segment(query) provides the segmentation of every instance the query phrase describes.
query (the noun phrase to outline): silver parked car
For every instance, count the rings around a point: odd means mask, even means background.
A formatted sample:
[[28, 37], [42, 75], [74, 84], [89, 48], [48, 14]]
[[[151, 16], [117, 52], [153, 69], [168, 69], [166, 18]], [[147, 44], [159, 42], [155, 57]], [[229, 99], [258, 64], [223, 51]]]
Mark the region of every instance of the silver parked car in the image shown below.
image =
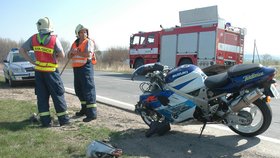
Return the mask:
[[[34, 65], [24, 59], [22, 55], [20, 54], [18, 49], [17, 48], [13, 48], [8, 54], [5, 60], [4, 61], [4, 67], [3, 69], [6, 83], [10, 83], [9, 84], [11, 87], [15, 85], [16, 83], [20, 82], [33, 81], [34, 83], [35, 77]], [[28, 51], [29, 55], [33, 58], [34, 61], [35, 57], [34, 51]]]

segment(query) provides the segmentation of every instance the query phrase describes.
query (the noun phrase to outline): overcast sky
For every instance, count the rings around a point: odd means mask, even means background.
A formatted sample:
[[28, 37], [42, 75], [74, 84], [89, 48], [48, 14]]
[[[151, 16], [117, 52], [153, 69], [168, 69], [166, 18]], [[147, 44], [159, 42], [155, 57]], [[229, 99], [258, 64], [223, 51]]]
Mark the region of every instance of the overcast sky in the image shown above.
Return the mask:
[[61, 38], [72, 43], [75, 38], [75, 29], [78, 24], [82, 24], [89, 28], [90, 37], [95, 40], [100, 50], [105, 50], [111, 47], [128, 47], [130, 34], [140, 31], [155, 31], [160, 29], [160, 25], [167, 27], [172, 27], [176, 25], [180, 25], [179, 20], [179, 11], [215, 5], [217, 5], [220, 17], [230, 22], [234, 26], [245, 28], [247, 29], [247, 34], [245, 37], [245, 52], [252, 53], [254, 44], [254, 39], [256, 39], [258, 51], [261, 54], [268, 53], [272, 55], [280, 54], [279, 43], [280, 32], [279, 25], [279, 20], [280, 10], [277, 0], [256, 1], [242, 0], [152, 0], [49, 0], [45, 1], [25, 0], [0, 0], [0, 17], [1, 21], [0, 28], [0, 38], [7, 38], [18, 41], [22, 39], [26, 40], [32, 35], [38, 32], [35, 23], [39, 20], [37, 19], [47, 16], [53, 21], [54, 25], [55, 33]]

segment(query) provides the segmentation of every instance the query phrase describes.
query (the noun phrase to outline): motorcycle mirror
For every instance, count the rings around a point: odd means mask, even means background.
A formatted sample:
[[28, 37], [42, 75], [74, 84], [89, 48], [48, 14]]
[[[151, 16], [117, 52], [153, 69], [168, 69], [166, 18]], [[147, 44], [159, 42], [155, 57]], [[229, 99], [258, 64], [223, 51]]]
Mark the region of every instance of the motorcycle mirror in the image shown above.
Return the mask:
[[155, 63], [153, 67], [154, 70], [163, 71], [164, 69], [164, 65], [163, 65], [160, 63]]

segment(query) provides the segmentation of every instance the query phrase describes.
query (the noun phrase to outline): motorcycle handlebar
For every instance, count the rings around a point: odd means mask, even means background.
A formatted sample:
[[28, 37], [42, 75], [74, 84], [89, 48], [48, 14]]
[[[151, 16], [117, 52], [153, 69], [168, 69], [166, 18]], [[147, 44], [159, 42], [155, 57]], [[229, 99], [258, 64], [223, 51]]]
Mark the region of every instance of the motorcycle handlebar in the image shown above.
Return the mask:
[[155, 71], [159, 71], [161, 72], [165, 70], [167, 68], [168, 70], [168, 67], [163, 65], [159, 63], [154, 63], [152, 64], [146, 64], [139, 67], [134, 71], [132, 75], [131, 80], [134, 80], [134, 77], [137, 75], [145, 75], [149, 73], [151, 73]]

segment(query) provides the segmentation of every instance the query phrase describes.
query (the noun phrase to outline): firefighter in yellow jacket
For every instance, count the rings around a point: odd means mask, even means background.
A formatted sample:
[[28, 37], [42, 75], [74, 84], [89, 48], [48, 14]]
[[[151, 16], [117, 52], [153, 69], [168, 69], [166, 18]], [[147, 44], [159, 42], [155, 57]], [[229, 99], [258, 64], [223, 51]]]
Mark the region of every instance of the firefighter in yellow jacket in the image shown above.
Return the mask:
[[69, 53], [68, 54], [68, 58], [71, 58], [74, 75], [74, 84], [75, 92], [81, 103], [81, 110], [78, 112], [76, 112], [76, 116], [87, 116], [83, 120], [83, 122], [89, 122], [97, 118], [96, 93], [95, 89], [93, 65], [96, 64], [96, 60], [94, 52], [94, 44], [93, 40], [89, 39], [88, 36], [89, 36], [88, 29], [83, 26], [84, 25], [79, 24], [76, 28], [75, 32], [77, 37], [77, 38], [72, 45]]
[[[51, 127], [51, 121], [49, 99], [51, 95], [52, 98], [60, 126], [64, 125], [69, 124], [69, 118], [67, 114], [67, 107], [64, 95], [64, 87], [57, 68], [58, 66], [57, 58], [64, 58], [65, 55], [61, 44], [56, 35], [52, 34], [53, 30], [52, 23], [48, 17], [45, 17], [38, 20], [37, 24], [37, 28], [39, 33], [35, 34], [28, 39], [22, 46], [19, 50], [23, 57], [30, 62], [35, 65], [35, 93], [37, 96], [37, 102], [40, 119], [43, 127]], [[30, 50], [34, 50], [35, 54], [36, 61], [33, 61], [31, 57], [26, 52]]]

